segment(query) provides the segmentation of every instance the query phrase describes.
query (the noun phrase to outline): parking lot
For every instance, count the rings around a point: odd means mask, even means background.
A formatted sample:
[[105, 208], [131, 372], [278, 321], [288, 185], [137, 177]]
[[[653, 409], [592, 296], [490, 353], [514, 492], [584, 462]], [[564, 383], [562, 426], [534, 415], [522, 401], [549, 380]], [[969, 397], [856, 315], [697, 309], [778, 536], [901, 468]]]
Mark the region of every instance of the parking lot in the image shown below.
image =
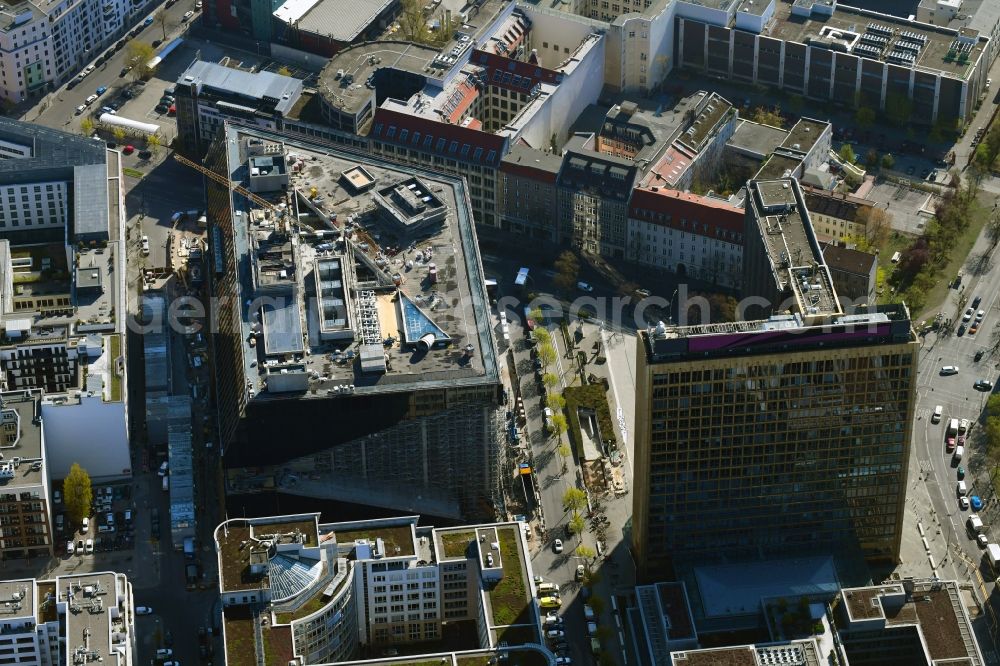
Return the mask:
[[891, 182], [882, 181], [875, 184], [865, 197], [876, 202], [883, 208], [887, 208], [892, 217], [891, 225], [894, 230], [915, 236], [923, 234], [926, 225], [933, 216], [936, 197], [927, 192]]

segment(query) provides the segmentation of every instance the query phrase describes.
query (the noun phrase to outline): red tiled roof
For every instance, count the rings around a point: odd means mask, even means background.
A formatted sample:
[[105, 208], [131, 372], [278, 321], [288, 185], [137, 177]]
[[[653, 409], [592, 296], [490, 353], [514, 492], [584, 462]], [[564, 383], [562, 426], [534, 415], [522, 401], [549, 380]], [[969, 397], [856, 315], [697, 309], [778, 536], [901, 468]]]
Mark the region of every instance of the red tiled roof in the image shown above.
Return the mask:
[[[378, 107], [375, 112], [372, 127], [371, 136], [382, 141], [424, 152], [440, 155], [451, 159], [497, 167], [505, 152], [507, 138], [468, 127], [441, 122], [425, 117], [407, 114]], [[401, 140], [404, 130], [407, 138]], [[428, 136], [432, 137], [429, 146], [427, 140]], [[481, 149], [477, 159], [477, 149]]]
[[647, 222], [714, 238], [720, 237], [722, 232], [738, 234], [737, 238], [742, 238], [744, 227], [744, 210], [726, 203], [689, 193], [661, 188], [655, 190], [638, 187], [633, 189], [629, 207], [629, 217]]
[[535, 85], [539, 83], [559, 84], [562, 80], [564, 74], [533, 64], [516, 60], [493, 53], [474, 49], [471, 55], [469, 62], [474, 65], [483, 67], [487, 70], [485, 74], [485, 82], [489, 85], [494, 85], [516, 91], [527, 95]]

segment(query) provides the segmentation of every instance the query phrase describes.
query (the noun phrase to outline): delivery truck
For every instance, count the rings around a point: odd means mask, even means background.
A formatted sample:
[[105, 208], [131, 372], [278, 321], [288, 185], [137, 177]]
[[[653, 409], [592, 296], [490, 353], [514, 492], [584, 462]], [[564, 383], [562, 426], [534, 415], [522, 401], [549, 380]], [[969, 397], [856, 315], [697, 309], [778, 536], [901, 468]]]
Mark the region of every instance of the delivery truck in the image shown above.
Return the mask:
[[1000, 566], [1000, 545], [993, 543], [989, 543], [984, 553], [984, 556], [990, 564], [994, 573], [997, 573]]

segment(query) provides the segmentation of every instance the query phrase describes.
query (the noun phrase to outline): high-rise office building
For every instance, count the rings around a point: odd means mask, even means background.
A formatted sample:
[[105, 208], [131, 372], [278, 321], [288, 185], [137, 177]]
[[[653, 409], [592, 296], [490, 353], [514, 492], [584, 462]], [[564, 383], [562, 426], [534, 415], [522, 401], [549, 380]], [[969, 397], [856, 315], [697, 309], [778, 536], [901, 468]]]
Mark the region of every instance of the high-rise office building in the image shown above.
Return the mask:
[[656, 325], [638, 337], [635, 468], [646, 472], [635, 477], [633, 541], [641, 570], [648, 572], [690, 557], [734, 558], [792, 552], [832, 551], [844, 546], [859, 549], [867, 560], [896, 560], [900, 548], [918, 349], [905, 305], [882, 306], [861, 314], [843, 315], [795, 179], [748, 183], [745, 272], [747, 294], [784, 304], [766, 319], [693, 326]]

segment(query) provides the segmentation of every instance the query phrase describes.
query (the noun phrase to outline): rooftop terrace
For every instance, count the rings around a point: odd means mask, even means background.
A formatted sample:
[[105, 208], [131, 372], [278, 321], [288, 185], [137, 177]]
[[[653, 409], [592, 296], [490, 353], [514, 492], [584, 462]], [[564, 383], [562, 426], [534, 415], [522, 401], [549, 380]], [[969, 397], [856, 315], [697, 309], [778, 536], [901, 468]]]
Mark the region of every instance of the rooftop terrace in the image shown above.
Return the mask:
[[[842, 5], [838, 5], [832, 16], [826, 17], [813, 13], [808, 18], [792, 15], [793, 2], [789, 0], [776, 0], [774, 15], [765, 32], [773, 37], [804, 44], [812, 37], [818, 37], [822, 28], [834, 29], [849, 38], [867, 33], [880, 37], [887, 37], [886, 42], [877, 44], [877, 51], [870, 55], [859, 50], [860, 41], [855, 42], [854, 51], [856, 55], [882, 61], [884, 55], [893, 52], [913, 53], [909, 50], [901, 51], [898, 45], [905, 40], [900, 39], [904, 32], [923, 42], [915, 57], [914, 66], [930, 70], [938, 70], [955, 77], [964, 78], [983, 52], [983, 44], [977, 40], [969, 42], [968, 50], [958, 52], [952, 47], [957, 38], [956, 31], [908, 21], [893, 16]], [[875, 28], [868, 27], [875, 23]]]
[[366, 86], [366, 81], [378, 70], [384, 68], [395, 69], [421, 76], [428, 75], [425, 70], [439, 53], [439, 49], [401, 41], [381, 41], [361, 44], [343, 49], [330, 59], [321, 72], [318, 89], [331, 105], [349, 114], [356, 114], [374, 98], [375, 90]]

